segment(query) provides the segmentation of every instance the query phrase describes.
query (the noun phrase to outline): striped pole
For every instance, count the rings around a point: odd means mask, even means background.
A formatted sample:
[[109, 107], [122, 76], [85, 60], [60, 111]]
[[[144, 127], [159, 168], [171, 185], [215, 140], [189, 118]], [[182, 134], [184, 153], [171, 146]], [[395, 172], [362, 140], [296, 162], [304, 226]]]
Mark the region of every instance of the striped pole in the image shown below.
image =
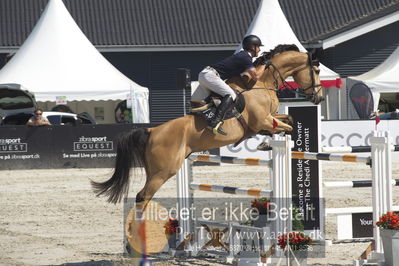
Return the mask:
[[[351, 207], [333, 208], [326, 208], [326, 214], [337, 214], [335, 215], [344, 214], [363, 213], [369, 213], [373, 212], [373, 207], [369, 206], [362, 206], [360, 207]], [[399, 211], [399, 206], [392, 206], [391, 210], [397, 212]], [[344, 225], [347, 226], [347, 224]]]
[[195, 161], [208, 162], [214, 162], [221, 163], [234, 164], [255, 165], [262, 165], [270, 167], [271, 165], [271, 160], [264, 160], [256, 158], [242, 158], [226, 156], [222, 156], [205, 154], [192, 154], [187, 157], [191, 160]]
[[[324, 187], [350, 187], [354, 188], [359, 187], [372, 187], [372, 180], [357, 180], [355, 181], [343, 181], [329, 182], [325, 182], [323, 183]], [[394, 186], [399, 186], [399, 179], [392, 179], [391, 184]]]
[[241, 188], [226, 186], [217, 185], [205, 184], [198, 184], [192, 183], [191, 182], [190, 187], [192, 190], [196, 190], [212, 192], [218, 192], [222, 193], [231, 194], [245, 195], [259, 197], [271, 197], [272, 193], [272, 190], [263, 190], [255, 188]]
[[[371, 146], [342, 146], [340, 147], [322, 147], [322, 151], [328, 153], [354, 153], [371, 152]], [[391, 145], [391, 151], [399, 151], [399, 145]]]
[[370, 164], [371, 162], [371, 156], [365, 157], [354, 155], [337, 155], [326, 153], [319, 153], [305, 152], [301, 152], [293, 151], [292, 154], [292, 158], [295, 159], [301, 159], [316, 160], [337, 161], [352, 162], [356, 162]]

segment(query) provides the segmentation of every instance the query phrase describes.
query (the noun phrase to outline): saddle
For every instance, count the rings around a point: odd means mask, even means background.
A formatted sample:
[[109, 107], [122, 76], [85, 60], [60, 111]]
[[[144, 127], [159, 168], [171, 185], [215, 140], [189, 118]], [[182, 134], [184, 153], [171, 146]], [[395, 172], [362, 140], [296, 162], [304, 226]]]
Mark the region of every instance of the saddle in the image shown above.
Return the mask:
[[[217, 108], [220, 105], [222, 97], [216, 94], [211, 94], [204, 100], [196, 101], [194, 100], [190, 101], [191, 107], [190, 112], [191, 114], [203, 116], [207, 121], [211, 120], [214, 116]], [[227, 111], [223, 120], [229, 119], [233, 117], [237, 117], [241, 116], [241, 114], [245, 107], [245, 101], [244, 97], [240, 94], [238, 94], [235, 102]]]
[[[190, 114], [200, 116], [204, 118], [209, 121], [215, 116], [216, 110], [221, 102], [222, 96], [217, 94], [213, 93], [206, 98], [206, 99], [198, 101], [196, 100], [191, 100], [190, 103], [191, 105]], [[244, 129], [244, 134], [243, 138], [238, 141], [235, 145], [236, 146], [244, 140], [256, 134], [250, 130], [247, 124], [243, 118], [242, 118], [241, 114], [245, 107], [245, 98], [239, 92], [235, 101], [233, 105], [229, 108], [225, 114], [223, 121], [234, 117], [238, 119]]]

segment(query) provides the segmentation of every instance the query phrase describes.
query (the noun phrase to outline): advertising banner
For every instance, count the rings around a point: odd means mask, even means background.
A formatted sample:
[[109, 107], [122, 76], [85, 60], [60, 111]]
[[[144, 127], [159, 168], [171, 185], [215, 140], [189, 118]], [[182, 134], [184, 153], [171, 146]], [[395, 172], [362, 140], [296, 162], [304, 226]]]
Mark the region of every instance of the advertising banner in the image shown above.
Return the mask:
[[38, 127], [17, 126], [13, 127], [3, 127], [0, 131], [0, 170], [9, 169], [31, 169], [50, 168], [50, 161], [52, 157], [51, 136], [53, 127]]
[[4, 126], [0, 132], [0, 170], [25, 169], [46, 169], [69, 168], [104, 168], [113, 167], [116, 151], [115, 142], [118, 134], [143, 126], [151, 126], [147, 124], [143, 125], [137, 124], [114, 124], [108, 125], [55, 126], [38, 126], [34, 127], [24, 126]]
[[[381, 120], [377, 126], [374, 120], [344, 120], [340, 121], [321, 121], [321, 147], [329, 147], [352, 146], [370, 146], [370, 138], [372, 135], [374, 130], [383, 131], [388, 131], [393, 140], [394, 145], [399, 145], [399, 120]], [[392, 162], [399, 162], [399, 153], [395, 151], [392, 155]]]

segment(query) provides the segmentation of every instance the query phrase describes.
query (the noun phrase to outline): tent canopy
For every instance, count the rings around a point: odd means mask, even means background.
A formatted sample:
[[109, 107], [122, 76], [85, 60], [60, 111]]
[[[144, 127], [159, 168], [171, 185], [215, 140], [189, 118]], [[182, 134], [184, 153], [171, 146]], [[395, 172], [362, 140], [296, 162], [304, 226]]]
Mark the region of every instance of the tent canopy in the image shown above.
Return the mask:
[[358, 76], [353, 76], [348, 78], [355, 80], [362, 81], [374, 92], [383, 93], [395, 92], [399, 93], [399, 46], [386, 60], [379, 65], [373, 69], [365, 73]]
[[57, 96], [66, 96], [67, 101], [94, 100], [115, 100], [126, 99], [129, 93], [146, 96], [148, 102], [148, 89], [137, 84], [125, 76], [104, 58], [90, 42], [79, 28], [61, 0], [50, 0], [32, 32], [14, 56], [0, 71], [0, 83], [14, 83], [21, 84], [34, 93], [37, 101], [56, 101]]
[[357, 82], [361, 82], [367, 85], [371, 90], [374, 103], [373, 110], [375, 112], [377, 111], [379, 103], [381, 93], [399, 93], [399, 46], [386, 60], [379, 65], [373, 69], [367, 72], [357, 76], [349, 76], [347, 82], [348, 88], [352, 88]]
[[[259, 37], [264, 45], [261, 49], [261, 53], [266, 52], [281, 44], [294, 44], [303, 52], [308, 52], [301, 44], [292, 30], [279, 4], [278, 0], [262, 0], [256, 14], [251, 23], [245, 35], [249, 35], [253, 34]], [[338, 74], [321, 64], [320, 65], [320, 77], [322, 85], [326, 88], [331, 87], [341, 87], [341, 81]], [[241, 44], [236, 51], [242, 50]]]

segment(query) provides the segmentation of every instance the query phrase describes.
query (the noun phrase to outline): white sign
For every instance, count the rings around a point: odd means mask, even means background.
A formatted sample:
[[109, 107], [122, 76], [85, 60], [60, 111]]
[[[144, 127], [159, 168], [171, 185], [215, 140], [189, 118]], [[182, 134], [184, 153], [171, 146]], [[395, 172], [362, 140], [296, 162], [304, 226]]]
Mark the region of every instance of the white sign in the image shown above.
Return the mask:
[[[376, 127], [374, 120], [348, 120], [342, 121], [321, 121], [321, 145], [318, 147], [356, 146], [369, 146], [370, 144], [369, 140], [373, 131]], [[255, 137], [244, 141], [236, 147], [234, 145], [230, 145], [220, 148], [220, 155], [225, 156], [231, 156], [243, 158], [254, 158], [269, 159], [270, 153], [262, 151], [257, 151], [256, 148], [267, 136], [257, 135]], [[382, 131], [389, 131], [395, 145], [399, 145], [399, 120], [381, 120], [377, 126], [377, 130]], [[392, 158], [394, 162], [399, 162], [399, 152], [394, 153]]]
[[67, 105], [67, 96], [56, 96], [56, 105]]
[[252, 138], [248, 139], [245, 140], [235, 147], [234, 148], [234, 144], [228, 145], [220, 148], [220, 155], [223, 156], [228, 156], [244, 158], [258, 158], [268, 160], [271, 156], [271, 152], [269, 152], [261, 151], [257, 150], [257, 146], [262, 142], [269, 138], [269, 139], [272, 137], [260, 135], [257, 135]]

